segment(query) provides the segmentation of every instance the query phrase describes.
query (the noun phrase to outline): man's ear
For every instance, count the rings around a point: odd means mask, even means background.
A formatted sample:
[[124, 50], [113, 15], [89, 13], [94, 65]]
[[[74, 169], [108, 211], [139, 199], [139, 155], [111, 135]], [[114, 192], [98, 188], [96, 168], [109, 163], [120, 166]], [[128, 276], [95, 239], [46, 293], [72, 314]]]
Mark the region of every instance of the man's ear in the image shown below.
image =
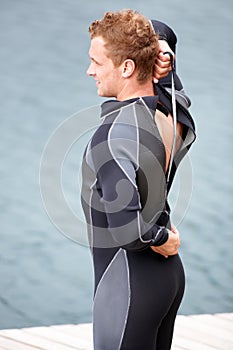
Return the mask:
[[124, 78], [128, 78], [135, 72], [136, 66], [134, 61], [130, 59], [126, 59], [122, 64], [122, 77]]

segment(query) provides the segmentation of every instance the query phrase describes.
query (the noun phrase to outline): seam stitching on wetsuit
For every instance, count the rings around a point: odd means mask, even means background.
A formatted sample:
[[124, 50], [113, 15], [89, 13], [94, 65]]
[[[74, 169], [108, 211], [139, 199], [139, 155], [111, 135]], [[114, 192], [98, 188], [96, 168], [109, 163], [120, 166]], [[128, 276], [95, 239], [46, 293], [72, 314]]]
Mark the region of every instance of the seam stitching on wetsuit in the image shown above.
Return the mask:
[[92, 156], [91, 145], [91, 141], [89, 141], [89, 142], [86, 149], [86, 154], [85, 159], [86, 157], [86, 162], [93, 171], [95, 170], [95, 169]]
[[[143, 104], [146, 109], [150, 115], [152, 119], [153, 121], [154, 119], [154, 115], [151, 110], [143, 99], [144, 98], [140, 98], [140, 100]], [[157, 106], [156, 104], [156, 108], [157, 110]]]
[[131, 297], [130, 277], [129, 265], [128, 260], [127, 253], [124, 249], [123, 251], [126, 265], [127, 273], [128, 291], [128, 304], [127, 311], [124, 324], [124, 328], [123, 328], [121, 337], [120, 342], [118, 349], [118, 350], [122, 349], [121, 348], [122, 343], [126, 328], [129, 312]]
[[90, 193], [89, 206], [89, 211], [90, 223], [91, 233], [90, 231], [91, 235], [91, 249], [93, 255], [94, 243], [94, 236], [93, 225], [92, 212], [92, 208], [91, 204], [93, 195], [93, 187], [96, 182], [96, 178], [95, 181], [93, 183], [90, 187], [91, 195]]
[[136, 115], [137, 115], [136, 112], [135, 105], [137, 104], [134, 104], [133, 107], [134, 116], [136, 128], [136, 137], [137, 151], [136, 149], [137, 157], [137, 167], [136, 171], [140, 170], [139, 169], [139, 129], [137, 120]]
[[[93, 253], [94, 243], [93, 245], [94, 240], [93, 235], [94, 237], [93, 226], [92, 213], [92, 209], [91, 204], [94, 190], [93, 192], [93, 190], [95, 183], [96, 185], [97, 179], [96, 177], [93, 182], [90, 186], [90, 193], [91, 191], [89, 198], [88, 208], [90, 221], [90, 237], [91, 239], [90, 246], [92, 254], [94, 254]], [[92, 159], [89, 159], [90, 161], [88, 161], [88, 155], [89, 153], [91, 156], [91, 152], [90, 150], [91, 146], [91, 142], [89, 142], [86, 153], [85, 158], [86, 158], [86, 162], [91, 168], [90, 160], [91, 161], [93, 162]]]
[[107, 118], [107, 117], [112, 115], [113, 113], [117, 113], [123, 109], [124, 108], [128, 106], [123, 106], [121, 107], [120, 107], [116, 109], [114, 109], [114, 110], [107, 113], [108, 114], [104, 114], [100, 117], [103, 118]]

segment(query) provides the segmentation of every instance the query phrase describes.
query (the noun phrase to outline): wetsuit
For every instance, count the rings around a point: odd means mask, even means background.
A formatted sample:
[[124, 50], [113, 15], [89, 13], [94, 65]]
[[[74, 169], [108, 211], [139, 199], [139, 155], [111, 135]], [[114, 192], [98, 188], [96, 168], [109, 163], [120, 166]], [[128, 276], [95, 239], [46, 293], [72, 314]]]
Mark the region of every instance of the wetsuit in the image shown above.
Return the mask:
[[[172, 339], [174, 320], [183, 295], [185, 281], [183, 268], [179, 255], [172, 256], [167, 259], [151, 250], [149, 246], [159, 246], [166, 242], [170, 225], [169, 215], [170, 211], [167, 201], [167, 194], [178, 164], [195, 138], [193, 121], [189, 113], [182, 113], [182, 106], [178, 105], [178, 120], [183, 126], [183, 143], [176, 155], [171, 179], [167, 188], [166, 173], [166, 152], [158, 128], [154, 121], [155, 110], [159, 109], [166, 115], [169, 111], [170, 98], [167, 94], [167, 109], [159, 104], [160, 95], [128, 100], [121, 102], [114, 100], [103, 102], [100, 125], [88, 144], [83, 159], [82, 204], [87, 222], [89, 239], [93, 255], [95, 282], [93, 316], [94, 350], [153, 350], [166, 350], [170, 349]], [[162, 96], [165, 88], [161, 86]]]

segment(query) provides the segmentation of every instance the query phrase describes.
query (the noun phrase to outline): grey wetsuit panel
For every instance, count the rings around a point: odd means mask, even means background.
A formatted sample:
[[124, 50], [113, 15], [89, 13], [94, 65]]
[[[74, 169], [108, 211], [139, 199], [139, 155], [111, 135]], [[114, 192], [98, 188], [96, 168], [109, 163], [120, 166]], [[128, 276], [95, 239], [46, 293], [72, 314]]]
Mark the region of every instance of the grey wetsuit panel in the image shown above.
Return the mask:
[[[121, 249], [115, 255], [102, 277], [97, 288], [94, 301], [94, 344], [96, 350], [116, 350], [120, 348], [126, 324], [130, 299], [129, 269], [125, 251]], [[99, 322], [95, 322], [96, 319]]]

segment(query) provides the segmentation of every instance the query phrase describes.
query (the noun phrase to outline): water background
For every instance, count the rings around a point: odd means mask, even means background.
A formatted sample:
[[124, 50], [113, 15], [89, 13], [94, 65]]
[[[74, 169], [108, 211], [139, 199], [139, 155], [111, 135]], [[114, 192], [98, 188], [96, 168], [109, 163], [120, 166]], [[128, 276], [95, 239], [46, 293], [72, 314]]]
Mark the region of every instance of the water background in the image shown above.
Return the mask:
[[[190, 153], [193, 172], [193, 187], [190, 205], [182, 223], [178, 227], [182, 235], [181, 253], [187, 276], [187, 288], [179, 314], [233, 312], [233, 263], [232, 259], [233, 201], [233, 168], [232, 164], [233, 144], [232, 107], [233, 80], [232, 59], [233, 55], [232, 36], [233, 0], [203, 0], [131, 1], [120, 0], [108, 3], [102, 0], [85, 2], [78, 0], [0, 0], [0, 196], [0, 328], [8, 328], [54, 324], [91, 322], [93, 277], [91, 259], [88, 249], [75, 243], [60, 233], [47, 216], [41, 199], [39, 183], [39, 170], [42, 153], [47, 140], [60, 123], [72, 114], [104, 101], [96, 95], [95, 83], [84, 74], [89, 64], [88, 56], [89, 40], [87, 29], [91, 21], [102, 16], [105, 11], [133, 7], [149, 17], [166, 22], [174, 29], [178, 37], [177, 70], [193, 103], [191, 110], [196, 121], [198, 138]], [[65, 170], [67, 196], [75, 203], [77, 194], [72, 183], [76, 175], [76, 166], [73, 160]], [[77, 149], [77, 160], [81, 155], [81, 151]]]

